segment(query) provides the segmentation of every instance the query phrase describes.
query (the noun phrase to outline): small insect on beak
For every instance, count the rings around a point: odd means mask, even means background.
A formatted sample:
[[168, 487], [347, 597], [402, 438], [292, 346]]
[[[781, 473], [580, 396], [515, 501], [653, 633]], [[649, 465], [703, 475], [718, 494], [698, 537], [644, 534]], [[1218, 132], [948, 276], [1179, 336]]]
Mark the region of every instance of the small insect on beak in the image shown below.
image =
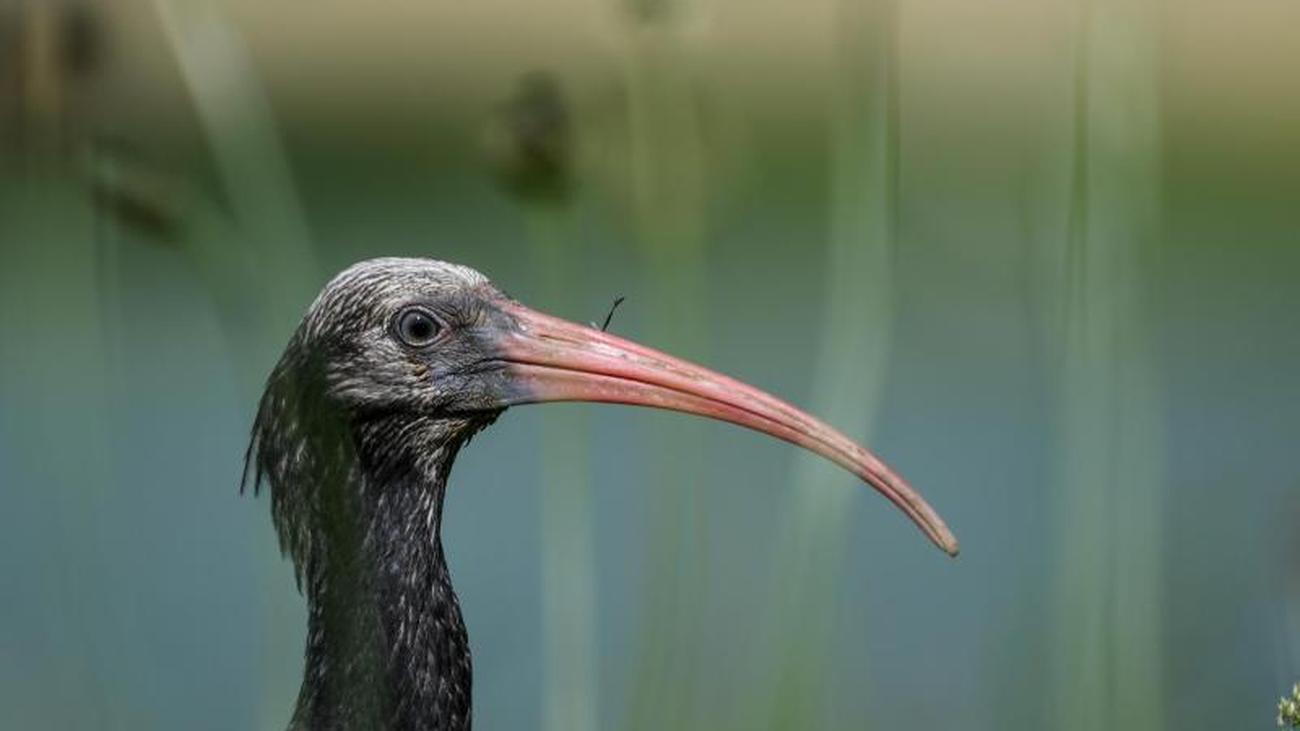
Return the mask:
[[506, 386], [499, 395], [499, 407], [557, 401], [583, 401], [638, 405], [683, 412], [730, 422], [785, 440], [827, 458], [871, 485], [904, 512], [937, 546], [953, 557], [959, 552], [958, 541], [934, 509], [911, 486], [874, 455], [822, 421], [758, 389], [715, 372], [599, 330], [545, 315], [503, 298], [497, 305], [514, 325], [494, 334], [497, 358], [505, 367]]

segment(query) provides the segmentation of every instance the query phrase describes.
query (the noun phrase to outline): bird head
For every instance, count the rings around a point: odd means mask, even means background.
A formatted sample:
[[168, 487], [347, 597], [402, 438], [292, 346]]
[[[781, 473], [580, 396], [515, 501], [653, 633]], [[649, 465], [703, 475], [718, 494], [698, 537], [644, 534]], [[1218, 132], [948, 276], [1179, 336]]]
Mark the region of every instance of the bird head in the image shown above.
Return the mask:
[[333, 278], [310, 307], [268, 381], [253, 431], [249, 457], [256, 485], [265, 477], [271, 483], [274, 512], [285, 549], [301, 559], [311, 538], [300, 515], [319, 502], [320, 486], [346, 481], [356, 472], [405, 471], [430, 475], [448, 467], [456, 449], [510, 406], [556, 401], [587, 401], [637, 405], [679, 411], [735, 423], [811, 450], [857, 475], [896, 505], [941, 549], [955, 556], [958, 543], [937, 513], [901, 478], [876, 457], [818, 419], [754, 387], [611, 334], [534, 311], [507, 297], [476, 270], [435, 260], [386, 258], [360, 262]]

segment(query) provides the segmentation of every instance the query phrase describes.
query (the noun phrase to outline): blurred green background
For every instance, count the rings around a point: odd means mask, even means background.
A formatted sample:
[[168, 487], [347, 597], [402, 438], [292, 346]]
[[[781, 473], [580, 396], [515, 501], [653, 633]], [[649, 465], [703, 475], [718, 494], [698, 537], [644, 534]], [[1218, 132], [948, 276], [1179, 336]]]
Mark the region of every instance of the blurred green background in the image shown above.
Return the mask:
[[577, 321], [599, 321], [622, 294], [612, 330], [780, 393], [865, 441], [924, 492], [962, 538], [962, 557], [948, 561], [875, 494], [786, 446], [725, 425], [639, 409], [569, 405], [513, 410], [461, 457], [450, 488], [444, 536], [475, 652], [475, 721], [480, 729], [1242, 729], [1271, 727], [1277, 697], [1300, 677], [1300, 167], [1300, 4], [1291, 1], [959, 0], [489, 0], [477, 3], [218, 0], [0, 0], [0, 729], [282, 729], [300, 680], [304, 609], [260, 498], [237, 494], [243, 451], [260, 383], [312, 295], [334, 271], [370, 255], [421, 255], [471, 264], [528, 305]]

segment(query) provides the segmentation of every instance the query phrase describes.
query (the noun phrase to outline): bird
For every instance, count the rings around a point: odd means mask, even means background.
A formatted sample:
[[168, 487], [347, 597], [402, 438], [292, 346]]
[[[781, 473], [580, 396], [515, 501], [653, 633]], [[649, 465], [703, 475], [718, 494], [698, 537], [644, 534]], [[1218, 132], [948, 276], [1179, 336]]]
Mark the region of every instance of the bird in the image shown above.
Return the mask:
[[270, 510], [282, 553], [290, 559], [309, 612], [303, 678], [289, 730], [365, 729], [469, 731], [472, 721], [472, 665], [466, 625], [455, 593], [441, 537], [444, 498], [453, 462], [464, 445], [512, 406], [559, 401], [603, 402], [667, 409], [730, 422], [762, 432], [817, 453], [860, 477], [905, 513], [938, 548], [955, 557], [959, 543], [942, 519], [912, 487], [871, 453], [816, 418], [752, 386], [612, 334], [526, 308], [470, 267], [430, 259], [380, 258], [355, 263], [328, 282], [308, 308], [269, 375], [253, 421], [240, 490], [270, 488]]

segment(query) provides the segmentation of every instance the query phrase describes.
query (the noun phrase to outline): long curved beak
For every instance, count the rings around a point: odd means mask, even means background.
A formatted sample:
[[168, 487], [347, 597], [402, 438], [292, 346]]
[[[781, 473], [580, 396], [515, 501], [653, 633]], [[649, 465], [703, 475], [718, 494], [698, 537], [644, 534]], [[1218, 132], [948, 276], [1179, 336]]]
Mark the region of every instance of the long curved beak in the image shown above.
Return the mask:
[[827, 458], [871, 485], [899, 508], [941, 549], [954, 557], [959, 551], [958, 541], [934, 509], [911, 486], [874, 455], [822, 421], [758, 389], [718, 373], [601, 331], [540, 313], [507, 299], [498, 305], [517, 325], [500, 334], [496, 349], [504, 363], [511, 387], [502, 396], [501, 406], [558, 401], [588, 401], [646, 406], [694, 414], [730, 422], [785, 440]]

